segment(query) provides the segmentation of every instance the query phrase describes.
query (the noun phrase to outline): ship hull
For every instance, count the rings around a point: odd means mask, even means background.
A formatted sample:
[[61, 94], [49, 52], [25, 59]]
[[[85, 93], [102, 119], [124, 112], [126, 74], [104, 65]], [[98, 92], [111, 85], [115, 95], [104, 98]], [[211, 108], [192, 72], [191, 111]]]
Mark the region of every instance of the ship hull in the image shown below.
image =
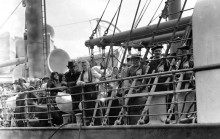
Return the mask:
[[75, 138], [86, 139], [149, 139], [147, 138], [154, 139], [185, 139], [189, 138], [198, 139], [219, 139], [220, 133], [220, 124], [195, 124], [191, 125], [169, 125], [157, 126], [153, 125], [141, 126], [122, 126], [100, 127], [86, 127], [72, 126], [64, 127], [60, 130], [56, 127], [49, 127], [45, 128], [39, 127], [40, 128], [35, 127], [31, 127], [19, 128], [16, 127], [12, 128], [1, 128], [0, 131], [1, 139], [9, 139], [13, 138], [20, 139], [47, 139], [56, 131], [57, 131], [52, 138], [55, 139], [67, 139], [72, 138], [77, 139]]

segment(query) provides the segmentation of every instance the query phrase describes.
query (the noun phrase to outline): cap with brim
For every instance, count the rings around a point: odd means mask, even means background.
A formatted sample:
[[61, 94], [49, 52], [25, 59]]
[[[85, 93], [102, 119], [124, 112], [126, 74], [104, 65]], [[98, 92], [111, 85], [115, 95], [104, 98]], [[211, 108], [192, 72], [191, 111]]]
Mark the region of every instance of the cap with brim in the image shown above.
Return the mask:
[[131, 59], [140, 59], [141, 57], [141, 55], [136, 54], [132, 54], [134, 55], [131, 55]]
[[161, 45], [158, 45], [154, 46], [150, 49], [153, 51], [157, 49], [162, 49], [164, 47]]

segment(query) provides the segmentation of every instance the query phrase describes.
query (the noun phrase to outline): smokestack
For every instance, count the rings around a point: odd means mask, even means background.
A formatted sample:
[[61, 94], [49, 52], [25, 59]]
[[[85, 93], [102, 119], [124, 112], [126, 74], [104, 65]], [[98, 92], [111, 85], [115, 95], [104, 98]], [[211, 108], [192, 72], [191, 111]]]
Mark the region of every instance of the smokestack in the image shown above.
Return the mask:
[[28, 65], [29, 67], [29, 77], [32, 78], [40, 78], [44, 76], [44, 67], [43, 48], [43, 41], [42, 18], [42, 1], [40, 0], [26, 0], [26, 9], [25, 14], [27, 30], [28, 43], [27, 46]]

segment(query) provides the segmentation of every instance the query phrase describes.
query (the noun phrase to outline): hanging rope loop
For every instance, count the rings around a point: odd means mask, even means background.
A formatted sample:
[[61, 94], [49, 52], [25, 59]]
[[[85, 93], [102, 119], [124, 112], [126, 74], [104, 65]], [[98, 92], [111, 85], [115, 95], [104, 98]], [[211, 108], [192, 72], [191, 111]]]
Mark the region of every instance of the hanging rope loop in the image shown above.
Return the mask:
[[91, 36], [88, 38], [92, 39], [93, 39], [93, 38], [96, 33], [99, 26], [100, 22], [101, 21], [104, 14], [107, 8], [110, 1], [111, 0], [108, 0], [108, 2], [100, 18], [97, 23], [96, 27], [95, 28], [92, 32]]
[[[108, 33], [109, 29], [112, 24], [112, 23], [115, 18], [115, 17], [119, 11], [119, 9], [121, 6], [121, 4], [120, 4], [115, 13], [110, 23], [109, 24], [109, 25], [105, 31], [103, 36], [106, 36]], [[116, 28], [116, 27], [115, 26], [115, 28]]]

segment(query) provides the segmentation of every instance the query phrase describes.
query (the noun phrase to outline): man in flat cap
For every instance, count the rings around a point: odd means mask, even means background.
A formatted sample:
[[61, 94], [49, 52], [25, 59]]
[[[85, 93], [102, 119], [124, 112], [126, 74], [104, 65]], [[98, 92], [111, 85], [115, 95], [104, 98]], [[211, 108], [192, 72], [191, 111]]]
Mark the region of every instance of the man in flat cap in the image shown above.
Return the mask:
[[[161, 54], [162, 56], [162, 50], [163, 46], [159, 44], [155, 46], [154, 46], [151, 48], [153, 56], [153, 57], [149, 64], [150, 67], [148, 71], [148, 74], [152, 74], [154, 70], [154, 74], [155, 73], [161, 72], [168, 71], [170, 66], [170, 62], [166, 59], [160, 59], [162, 58]], [[157, 91], [163, 91], [167, 89], [168, 88], [164, 85], [157, 85], [156, 89], [154, 90]], [[167, 77], [160, 77], [158, 81], [158, 83], [164, 83], [166, 81]], [[151, 79], [150, 85], [151, 84], [153, 84], [154, 80]], [[150, 86], [149, 90], [150, 90], [152, 86]], [[149, 81], [145, 82], [148, 83], [148, 82]]]
[[153, 46], [151, 49], [153, 55], [152, 59], [149, 64], [150, 68], [148, 72], [150, 75], [153, 71], [154, 69], [156, 73], [156, 71], [158, 66], [161, 62], [161, 58], [160, 60], [162, 52], [162, 50], [163, 46], [161, 45], [155, 45], [157, 46]]
[[[131, 60], [132, 64], [127, 70], [126, 77], [130, 77], [135, 76], [144, 75], [146, 71], [146, 67], [145, 66], [141, 66], [140, 62], [141, 60], [141, 55], [137, 54], [132, 54], [131, 56]], [[132, 88], [132, 93], [140, 93], [146, 88], [140, 87], [142, 84], [142, 79], [137, 79], [136, 81], [134, 80], [125, 80], [124, 83], [124, 87], [126, 84], [130, 84], [126, 86], [129, 87], [130, 86], [129, 90], [128, 90], [124, 93], [128, 93]], [[133, 107], [135, 108], [129, 107], [128, 110], [128, 115], [132, 115], [131, 117], [128, 117], [129, 124], [133, 125], [137, 123], [137, 119], [139, 119], [140, 118], [133, 115], [139, 115], [140, 115], [143, 109], [143, 106], [138, 106], [140, 107]], [[145, 98], [147, 97], [139, 97], [137, 98], [130, 98], [127, 105], [144, 105], [147, 99]], [[136, 88], [133, 88], [134, 86]]]
[[[141, 60], [141, 56], [137, 54], [133, 54], [132, 56], [131, 54], [131, 59], [132, 65], [128, 68], [126, 73], [126, 77], [130, 77], [135, 76], [144, 75], [146, 71], [146, 67], [145, 66], [141, 66], [140, 62]], [[128, 86], [132, 85], [133, 80], [126, 80], [125, 79], [124, 84], [125, 87], [130, 87]], [[139, 81], [140, 84], [142, 81], [142, 79], [137, 80]], [[141, 88], [136, 88], [136, 90], [140, 89]], [[137, 86], [136, 83], [135, 86]]]
[[140, 64], [141, 58], [141, 56], [137, 54], [133, 54], [132, 56], [131, 54], [131, 61], [132, 65], [128, 68], [126, 77], [134, 76], [141, 75], [143, 74], [141, 70]]
[[[190, 46], [185, 43], [180, 47], [178, 48], [177, 53], [178, 56], [181, 56], [181, 61], [179, 65], [179, 69], [185, 69], [192, 68], [194, 67], [193, 56], [192, 54], [189, 54]], [[185, 73], [187, 74], [184, 74], [183, 80], [189, 80], [194, 76], [190, 73]], [[185, 88], [185, 84], [187, 84], [187, 82], [183, 82], [181, 88], [181, 89]], [[194, 86], [194, 82], [190, 82], [189, 87], [190, 87]]]

